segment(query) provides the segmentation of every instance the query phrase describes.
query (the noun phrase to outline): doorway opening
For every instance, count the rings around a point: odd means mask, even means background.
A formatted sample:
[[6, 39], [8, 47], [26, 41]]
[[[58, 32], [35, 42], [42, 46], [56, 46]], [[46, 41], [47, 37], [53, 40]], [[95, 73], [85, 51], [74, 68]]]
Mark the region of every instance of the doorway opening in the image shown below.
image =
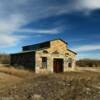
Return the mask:
[[63, 72], [63, 63], [64, 63], [63, 59], [54, 59], [53, 64], [53, 70], [56, 74], [57, 73]]

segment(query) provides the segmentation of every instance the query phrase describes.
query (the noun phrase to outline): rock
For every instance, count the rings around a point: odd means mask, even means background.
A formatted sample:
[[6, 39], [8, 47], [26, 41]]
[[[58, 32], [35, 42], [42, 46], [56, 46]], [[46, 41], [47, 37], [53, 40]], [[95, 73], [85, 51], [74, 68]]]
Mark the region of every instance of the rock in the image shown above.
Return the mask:
[[32, 96], [32, 100], [43, 100], [43, 97], [39, 94], [35, 94]]

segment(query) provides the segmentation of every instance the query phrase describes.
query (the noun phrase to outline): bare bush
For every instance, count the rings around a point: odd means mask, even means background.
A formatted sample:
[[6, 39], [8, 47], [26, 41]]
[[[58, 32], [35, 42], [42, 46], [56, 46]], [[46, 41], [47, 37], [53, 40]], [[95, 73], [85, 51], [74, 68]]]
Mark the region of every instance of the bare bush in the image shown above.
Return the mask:
[[28, 70], [21, 69], [17, 69], [11, 66], [9, 68], [4, 66], [0, 66], [0, 72], [6, 73], [12, 75], [19, 77], [24, 77], [33, 76], [34, 73]]
[[6, 54], [0, 54], [0, 63], [3, 64], [10, 64], [10, 55]]
[[80, 60], [79, 60], [76, 62], [77, 66], [82, 67], [100, 67], [100, 60], [96, 60], [95, 58], [95, 60], [87, 59], [82, 59]]

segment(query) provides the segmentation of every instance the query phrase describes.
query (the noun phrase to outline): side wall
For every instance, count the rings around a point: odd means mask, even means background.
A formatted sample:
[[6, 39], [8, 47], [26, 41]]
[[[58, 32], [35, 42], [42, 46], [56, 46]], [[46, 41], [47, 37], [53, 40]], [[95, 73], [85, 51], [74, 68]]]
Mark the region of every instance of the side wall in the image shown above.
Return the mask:
[[[67, 56], [66, 54], [67, 58], [67, 68], [65, 68], [65, 71], [69, 71], [72, 70], [71, 71], [75, 69], [76, 63], [76, 54], [68, 50], [67, 51]], [[72, 66], [71, 68], [69, 67], [68, 66], [69, 62], [69, 58], [70, 60], [71, 58]]]
[[15, 54], [11, 54], [10, 59], [11, 65], [18, 67], [22, 67], [26, 69], [33, 70], [35, 71], [35, 52], [29, 52], [25, 53], [21, 53]]

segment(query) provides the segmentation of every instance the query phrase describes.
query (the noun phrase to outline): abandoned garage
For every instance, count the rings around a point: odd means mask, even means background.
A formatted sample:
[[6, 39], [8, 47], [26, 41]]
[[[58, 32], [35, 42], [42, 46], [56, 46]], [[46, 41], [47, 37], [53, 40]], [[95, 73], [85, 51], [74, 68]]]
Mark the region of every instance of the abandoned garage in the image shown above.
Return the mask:
[[22, 68], [30, 69], [36, 72], [36, 73], [43, 72], [54, 72], [56, 73], [63, 72], [71, 70], [74, 70], [76, 61], [76, 56], [77, 54], [73, 51], [69, 49], [68, 48], [68, 42], [67, 44], [64, 40], [60, 39], [55, 39], [53, 40], [44, 42], [32, 45], [30, 45], [22, 47], [23, 51], [15, 54], [11, 54], [11, 65], [19, 67], [20, 66], [24, 67]]

